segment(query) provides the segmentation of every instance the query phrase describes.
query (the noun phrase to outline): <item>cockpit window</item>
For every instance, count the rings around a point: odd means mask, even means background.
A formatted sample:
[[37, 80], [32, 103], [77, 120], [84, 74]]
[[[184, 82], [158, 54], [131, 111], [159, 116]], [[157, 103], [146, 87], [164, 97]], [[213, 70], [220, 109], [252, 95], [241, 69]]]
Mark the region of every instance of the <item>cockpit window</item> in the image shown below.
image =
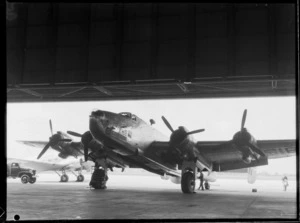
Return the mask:
[[132, 114], [129, 112], [121, 112], [123, 113], [118, 113], [121, 115], [125, 117], [130, 118], [135, 121], [136, 121], [136, 116]]
[[127, 112], [121, 112], [123, 113], [118, 113], [121, 115], [128, 118], [131, 118], [131, 113]]

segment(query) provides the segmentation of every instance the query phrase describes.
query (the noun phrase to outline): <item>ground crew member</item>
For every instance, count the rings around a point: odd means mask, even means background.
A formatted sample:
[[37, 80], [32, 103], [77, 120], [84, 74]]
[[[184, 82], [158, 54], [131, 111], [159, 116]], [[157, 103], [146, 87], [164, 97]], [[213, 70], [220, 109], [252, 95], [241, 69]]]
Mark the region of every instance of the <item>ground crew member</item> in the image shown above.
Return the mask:
[[287, 176], [284, 176], [282, 179], [283, 186], [283, 190], [286, 191], [287, 190], [287, 186], [290, 184], [288, 184], [288, 180]]
[[201, 187], [203, 191], [204, 189], [203, 183], [204, 181], [204, 177], [202, 171], [200, 173], [200, 178], [199, 176], [200, 182], [200, 184], [198, 189], [199, 191]]

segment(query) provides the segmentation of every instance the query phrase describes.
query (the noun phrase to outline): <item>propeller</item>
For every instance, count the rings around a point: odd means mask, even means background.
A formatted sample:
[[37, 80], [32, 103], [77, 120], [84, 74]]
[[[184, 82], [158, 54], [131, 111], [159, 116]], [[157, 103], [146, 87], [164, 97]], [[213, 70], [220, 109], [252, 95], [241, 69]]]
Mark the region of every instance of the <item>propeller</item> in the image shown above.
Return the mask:
[[52, 122], [51, 119], [49, 121], [51, 134], [53, 136]]
[[172, 127], [165, 117], [163, 116], [162, 115], [162, 119], [167, 127], [169, 128], [171, 132], [175, 132], [174, 131]]
[[[178, 155], [178, 156], [182, 158], [186, 156], [191, 157], [196, 157], [194, 149], [194, 147], [190, 147], [190, 146], [187, 147], [183, 146], [186, 149], [184, 149], [185, 151], [188, 147], [188, 151], [184, 152], [181, 150], [183, 148], [177, 148], [186, 138], [189, 135], [196, 134], [194, 133], [199, 133], [205, 131], [205, 129], [199, 129], [188, 132], [187, 131], [184, 127], [180, 126], [177, 130], [174, 130], [171, 125], [163, 115], [162, 118], [165, 124], [170, 130], [172, 133], [170, 139], [169, 146], [170, 144], [170, 149], [175, 149]], [[172, 153], [174, 151], [172, 150], [168, 150]]]
[[62, 137], [58, 134], [54, 134], [53, 136], [53, 132], [52, 123], [51, 119], [49, 120], [50, 130], [52, 135], [49, 139], [49, 141], [38, 156], [37, 159], [41, 159], [39, 158], [50, 148], [48, 147], [52, 147], [56, 145], [58, 144], [56, 143], [63, 142], [69, 142], [73, 140], [69, 139], [65, 139], [61, 138]]
[[81, 141], [84, 147], [84, 155], [85, 163], [88, 159], [89, 154], [88, 153], [89, 143], [93, 138], [90, 132], [88, 131], [83, 134], [80, 134], [76, 132], [71, 131], [67, 131], [67, 133], [73, 136], [77, 137], [81, 137]]
[[[166, 125], [170, 130], [173, 134], [175, 132], [171, 125], [170, 124], [164, 116], [162, 116], [162, 119]], [[196, 130], [188, 132], [185, 133], [185, 136], [201, 132], [205, 131], [205, 129], [200, 129]]]
[[78, 137], [82, 137], [82, 134], [77, 133], [72, 131], [67, 131], [67, 133], [73, 136]]
[[200, 129], [196, 130], [186, 133], [186, 135], [189, 135], [202, 132], [206, 130], [204, 129]]
[[246, 119], [247, 113], [247, 109], [245, 109], [243, 113], [241, 125], [241, 132], [244, 128], [244, 127]]
[[233, 141], [236, 143], [234, 144], [241, 145], [245, 144], [248, 146], [255, 152], [262, 156], [265, 156], [265, 154], [257, 147], [255, 139], [252, 137], [250, 133], [246, 130], [244, 126], [245, 126], [246, 119], [247, 115], [247, 109], [245, 109], [243, 113], [241, 125], [241, 130], [235, 135]]

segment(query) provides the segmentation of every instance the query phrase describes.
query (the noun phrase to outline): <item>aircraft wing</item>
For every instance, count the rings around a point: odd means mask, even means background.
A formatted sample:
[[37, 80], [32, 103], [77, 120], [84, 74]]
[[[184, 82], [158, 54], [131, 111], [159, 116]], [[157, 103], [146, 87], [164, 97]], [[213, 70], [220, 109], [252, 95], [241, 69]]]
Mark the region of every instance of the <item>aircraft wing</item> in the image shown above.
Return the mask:
[[197, 148], [200, 153], [209, 161], [213, 163], [213, 169], [221, 171], [252, 167], [257, 166], [264, 165], [268, 164], [268, 159], [281, 158], [290, 156], [294, 156], [296, 153], [296, 140], [258, 140], [257, 145], [266, 155], [266, 157], [262, 157], [258, 160], [254, 160], [249, 164], [244, 163], [242, 160], [242, 154], [236, 149], [234, 144], [230, 141], [203, 141], [197, 143]]
[[48, 142], [49, 141], [29, 141], [17, 140], [17, 142], [25, 145], [37, 148], [42, 149], [45, 147]]
[[126, 158], [130, 160], [131, 163], [136, 163], [136, 166], [161, 175], [164, 175], [164, 173], [168, 173], [167, 174], [172, 176], [179, 177], [181, 176], [181, 173], [177, 171], [159, 163], [155, 161], [150, 158], [140, 154], [139, 155], [135, 155], [127, 156]]
[[256, 142], [259, 148], [267, 155], [269, 159], [273, 159], [286, 157], [295, 156], [296, 154], [296, 141], [294, 140], [261, 140]]
[[[52, 163], [44, 162], [40, 162], [28, 160], [18, 159], [12, 158], [8, 158], [6, 163], [10, 163], [14, 162], [19, 163], [21, 167], [28, 168], [32, 168], [36, 170], [37, 172], [50, 171], [56, 171], [64, 169], [76, 169], [76, 166], [78, 165], [73, 165], [79, 163], [79, 161], [71, 161], [70, 163], [62, 164]], [[78, 168], [80, 166], [79, 164]]]

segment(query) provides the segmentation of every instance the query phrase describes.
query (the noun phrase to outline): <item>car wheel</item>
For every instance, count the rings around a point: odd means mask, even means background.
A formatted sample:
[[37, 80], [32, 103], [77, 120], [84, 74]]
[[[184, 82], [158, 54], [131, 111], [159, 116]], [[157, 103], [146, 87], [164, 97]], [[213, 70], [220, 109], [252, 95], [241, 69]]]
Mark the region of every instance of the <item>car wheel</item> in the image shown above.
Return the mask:
[[36, 182], [36, 178], [34, 177], [35, 178], [31, 178], [29, 182], [29, 183], [34, 184]]
[[23, 184], [27, 184], [29, 181], [30, 177], [26, 174], [25, 174], [21, 176], [21, 181]]

